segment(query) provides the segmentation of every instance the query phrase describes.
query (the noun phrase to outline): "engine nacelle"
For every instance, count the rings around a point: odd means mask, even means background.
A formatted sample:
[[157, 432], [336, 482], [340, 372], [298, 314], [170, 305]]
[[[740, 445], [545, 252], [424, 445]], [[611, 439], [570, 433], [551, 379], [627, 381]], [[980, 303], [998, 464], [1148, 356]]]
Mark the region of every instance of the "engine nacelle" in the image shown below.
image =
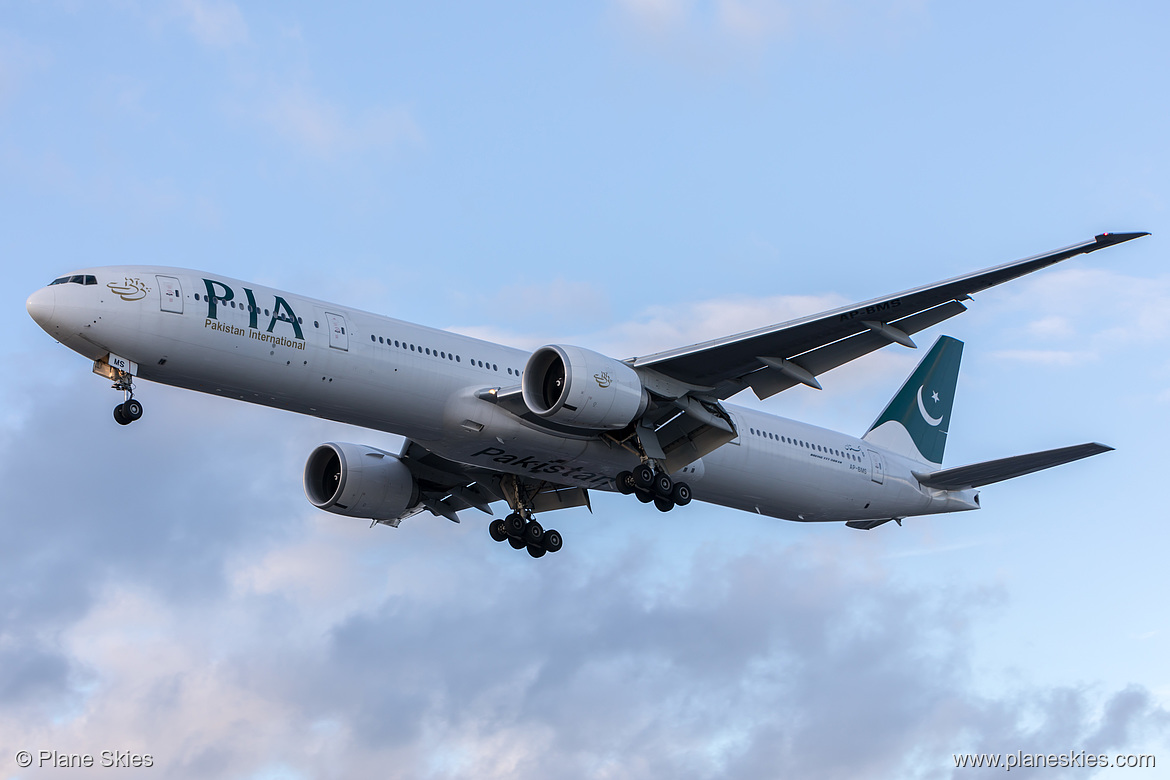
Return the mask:
[[648, 396], [637, 373], [627, 364], [593, 351], [573, 346], [549, 345], [536, 350], [527, 362], [522, 381], [522, 394], [526, 405], [534, 414], [562, 424], [589, 429], [622, 429], [644, 412], [648, 403]]
[[304, 472], [304, 487], [307, 498], [314, 506], [330, 512], [347, 516], [383, 520], [399, 519], [418, 503], [419, 488], [409, 469], [396, 455], [370, 447], [348, 443], [325, 443], [314, 449], [307, 460]]

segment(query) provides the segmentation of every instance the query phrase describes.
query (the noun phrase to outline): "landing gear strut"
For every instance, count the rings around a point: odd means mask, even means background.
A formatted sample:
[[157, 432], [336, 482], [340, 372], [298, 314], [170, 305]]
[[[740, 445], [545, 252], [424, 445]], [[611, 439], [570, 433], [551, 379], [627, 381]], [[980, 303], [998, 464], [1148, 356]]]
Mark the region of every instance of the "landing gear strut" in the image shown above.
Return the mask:
[[643, 503], [653, 503], [661, 512], [669, 511], [676, 506], [684, 506], [691, 502], [691, 490], [686, 482], [675, 482], [669, 475], [647, 463], [643, 463], [631, 471], [621, 471], [616, 478], [617, 491], [627, 495], [632, 494]]
[[121, 390], [125, 393], [125, 401], [114, 407], [113, 414], [114, 418], [120, 425], [127, 425], [141, 418], [144, 410], [141, 402], [133, 398], [133, 378], [130, 374], [123, 372], [118, 372], [118, 376], [113, 385], [114, 389]]
[[555, 530], [546, 530], [533, 517], [532, 493], [521, 485], [520, 481], [513, 477], [503, 483], [504, 493], [513, 512], [502, 519], [492, 520], [489, 525], [489, 532], [493, 540], [499, 542], [506, 541], [515, 549], [526, 549], [533, 558], [539, 558], [548, 553], [555, 553], [561, 549], [563, 541], [559, 532]]

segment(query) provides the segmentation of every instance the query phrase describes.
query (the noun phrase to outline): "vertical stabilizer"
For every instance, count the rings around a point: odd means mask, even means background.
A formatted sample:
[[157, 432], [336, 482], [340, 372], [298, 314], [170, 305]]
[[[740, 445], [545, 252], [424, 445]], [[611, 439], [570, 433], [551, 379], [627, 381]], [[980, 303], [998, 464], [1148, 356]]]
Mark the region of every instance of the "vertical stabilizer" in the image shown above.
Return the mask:
[[891, 451], [936, 466], [941, 466], [950, 422], [963, 346], [962, 342], [947, 336], [941, 336], [872, 425], [862, 440]]

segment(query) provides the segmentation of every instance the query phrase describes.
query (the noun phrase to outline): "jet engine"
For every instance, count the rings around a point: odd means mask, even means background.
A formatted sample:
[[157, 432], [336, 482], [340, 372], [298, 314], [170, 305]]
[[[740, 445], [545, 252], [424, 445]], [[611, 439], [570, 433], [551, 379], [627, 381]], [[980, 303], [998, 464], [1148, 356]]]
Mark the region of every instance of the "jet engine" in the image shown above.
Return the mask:
[[345, 516], [385, 520], [400, 519], [419, 502], [419, 488], [409, 469], [393, 454], [367, 446], [345, 443], [325, 443], [314, 449], [307, 460], [304, 472], [304, 488], [308, 500], [318, 508]]
[[638, 417], [647, 408], [648, 396], [637, 373], [627, 364], [590, 350], [572, 346], [550, 345], [536, 350], [527, 362], [522, 381], [522, 395], [527, 408], [535, 414], [561, 424], [590, 429], [621, 429]]

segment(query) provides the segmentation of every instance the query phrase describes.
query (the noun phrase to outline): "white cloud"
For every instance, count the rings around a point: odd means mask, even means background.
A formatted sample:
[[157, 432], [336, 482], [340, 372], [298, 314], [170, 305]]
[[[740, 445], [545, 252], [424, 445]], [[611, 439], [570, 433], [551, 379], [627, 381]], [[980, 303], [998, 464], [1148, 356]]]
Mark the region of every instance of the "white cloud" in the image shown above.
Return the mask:
[[405, 143], [422, 143], [423, 134], [409, 111], [404, 108], [379, 107], [356, 113], [348, 112], [328, 99], [303, 88], [288, 88], [263, 103], [261, 118], [280, 135], [318, 156], [328, 158], [352, 153], [393, 150]]
[[0, 29], [0, 110], [4, 109], [9, 101], [20, 91], [29, 75], [41, 71], [50, 65], [53, 59], [48, 50], [32, 44], [5, 31]]
[[654, 30], [660, 31], [683, 23], [690, 14], [696, 3], [692, 0], [617, 0], [623, 11], [638, 23]]
[[1042, 338], [1061, 338], [1073, 335], [1076, 331], [1068, 316], [1056, 315], [1050, 315], [1036, 320], [1028, 325], [1029, 334]]
[[633, 355], [665, 350], [719, 338], [803, 317], [847, 304], [848, 300], [837, 294], [820, 295], [785, 295], [761, 297], [740, 296], [708, 300], [674, 306], [652, 306], [628, 322], [618, 323], [601, 336], [602, 342], [613, 345], [614, 354]]
[[715, 48], [732, 50], [745, 44], [760, 46], [801, 36], [820, 38], [861, 35], [871, 38], [879, 34], [896, 37], [904, 35], [910, 23], [925, 16], [926, 0], [905, 0], [901, 2], [880, 2], [876, 0], [616, 0], [620, 15], [641, 35], [682, 45], [684, 52]]
[[534, 283], [510, 285], [500, 289], [496, 296], [495, 309], [512, 312], [526, 318], [532, 317], [546, 324], [551, 320], [555, 327], [570, 321], [590, 322], [611, 319], [611, 311], [605, 291], [601, 287], [584, 281], [556, 278]]
[[979, 316], [993, 317], [1014, 328], [1021, 315], [1029, 318], [1023, 332], [1047, 343], [1071, 342], [1104, 354], [1128, 346], [1161, 342], [1170, 338], [1170, 326], [1164, 312], [1170, 308], [1170, 277], [1139, 278], [1104, 268], [1065, 268], [1052, 269], [989, 294], [993, 299], [986, 302], [976, 299]]
[[717, 16], [720, 26], [734, 37], [745, 40], [760, 40], [779, 35], [788, 30], [791, 23], [792, 11], [783, 3], [764, 0], [721, 0], [717, 5]]
[[248, 42], [248, 27], [242, 13], [236, 4], [227, 0], [177, 0], [173, 7], [175, 13], [182, 18], [192, 35], [204, 45], [219, 48], [226, 48]]
[[990, 356], [994, 358], [1029, 363], [1063, 366], [1085, 365], [1096, 360], [1097, 356], [1091, 353], [1066, 350], [1035, 350], [1001, 350], [992, 352]]
[[[658, 588], [656, 565], [631, 542], [602, 562], [563, 558], [560, 566], [535, 569], [529, 559], [483, 554], [487, 540], [470, 546], [462, 535], [401, 545], [383, 528], [367, 541], [371, 566], [354, 566], [355, 550], [315, 562], [326, 581], [349, 580], [369, 595], [362, 601], [297, 597], [297, 585], [224, 592], [183, 604], [147, 583], [129, 584], [111, 571], [86, 613], [60, 627], [60, 648], [88, 677], [53, 719], [33, 718], [9, 700], [0, 705], [0, 732], [15, 745], [66, 745], [71, 752], [98, 752], [112, 747], [153, 755], [156, 770], [169, 777], [240, 776], [285, 768], [313, 776], [468, 777], [546, 777], [552, 765], [560, 777], [752, 777], [811, 773], [821, 777], [882, 778], [945, 762], [953, 750], [1000, 750], [1004, 744], [1064, 745], [1092, 739], [1094, 749], [1156, 748], [1170, 718], [1141, 687], [1105, 694], [1062, 688], [1024, 687], [1007, 696], [988, 697], [973, 690], [967, 672], [972, 634], [1003, 601], [996, 593], [947, 589], [928, 592], [896, 585], [874, 560], [856, 560], [850, 541], [699, 555]], [[269, 559], [298, 559], [297, 570], [315, 580], [305, 542], [325, 538], [320, 529], [272, 547]], [[255, 540], [236, 553], [255, 552]]]
[[[451, 329], [466, 335], [528, 349], [552, 342], [566, 342], [598, 351], [621, 359], [694, 344], [796, 319], [843, 305], [848, 302], [842, 295], [828, 294], [817, 296], [786, 295], [761, 297], [740, 296], [699, 301], [671, 306], [654, 305], [599, 330], [583, 330], [571, 315], [539, 322], [539, 330], [528, 332], [510, 330], [494, 325], [460, 327]], [[587, 284], [566, 282], [526, 288], [547, 298], [541, 309], [557, 310], [559, 305], [607, 308], [603, 295]]]

